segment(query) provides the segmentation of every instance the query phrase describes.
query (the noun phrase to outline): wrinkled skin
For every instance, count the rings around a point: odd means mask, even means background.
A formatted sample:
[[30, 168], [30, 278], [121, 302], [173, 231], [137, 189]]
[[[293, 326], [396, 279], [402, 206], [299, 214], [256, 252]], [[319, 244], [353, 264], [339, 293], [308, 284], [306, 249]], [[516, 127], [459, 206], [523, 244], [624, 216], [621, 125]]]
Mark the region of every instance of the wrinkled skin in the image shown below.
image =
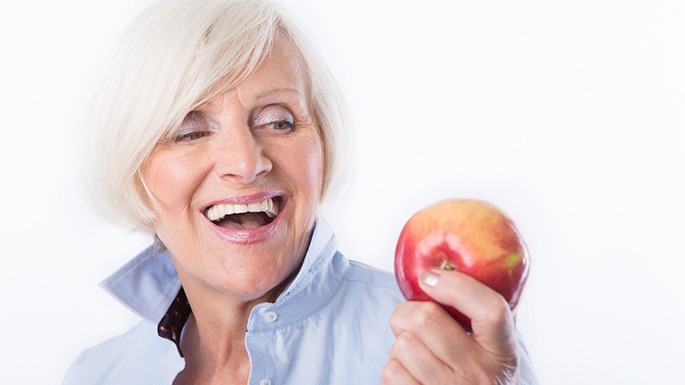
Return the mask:
[[[492, 385], [516, 384], [518, 373], [518, 356], [514, 317], [503, 297], [483, 284], [464, 274], [456, 271], [431, 270], [421, 276], [421, 286], [424, 291], [440, 303], [453, 306], [471, 318], [473, 331], [470, 335], [438, 304], [426, 301], [409, 301], [398, 306], [390, 319], [391, 328], [396, 337], [389, 360], [382, 372], [383, 385], [447, 384]], [[432, 281], [433, 286], [426, 284], [425, 280]]]

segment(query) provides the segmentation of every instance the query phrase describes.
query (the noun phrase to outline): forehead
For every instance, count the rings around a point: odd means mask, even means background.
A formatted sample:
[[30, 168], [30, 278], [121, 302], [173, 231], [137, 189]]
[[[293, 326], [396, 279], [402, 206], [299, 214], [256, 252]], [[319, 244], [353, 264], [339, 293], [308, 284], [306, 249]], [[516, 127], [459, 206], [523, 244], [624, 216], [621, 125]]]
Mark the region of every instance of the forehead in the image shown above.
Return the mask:
[[297, 94], [306, 101], [309, 101], [309, 93], [306, 69], [303, 59], [295, 45], [288, 39], [279, 33], [274, 40], [270, 51], [256, 70], [243, 81], [234, 86], [228, 86], [222, 94], [209, 100], [199, 108], [205, 110], [220, 107], [226, 102], [227, 96], [235, 95], [242, 105], [247, 105], [256, 99], [266, 96], [280, 90], [285, 90]]

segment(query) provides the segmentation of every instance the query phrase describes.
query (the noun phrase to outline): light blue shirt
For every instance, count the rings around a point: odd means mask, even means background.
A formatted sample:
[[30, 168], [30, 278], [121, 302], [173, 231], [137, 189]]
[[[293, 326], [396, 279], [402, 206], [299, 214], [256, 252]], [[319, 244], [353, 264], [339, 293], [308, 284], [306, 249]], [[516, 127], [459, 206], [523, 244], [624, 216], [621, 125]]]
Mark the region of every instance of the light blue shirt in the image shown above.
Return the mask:
[[[333, 231], [325, 221], [318, 219], [302, 268], [294, 280], [274, 303], [261, 303], [253, 308], [248, 321], [245, 342], [250, 360], [249, 385], [324, 385], [379, 384], [381, 368], [386, 364], [394, 338], [387, 322], [395, 307], [404, 300], [392, 274], [345, 258], [338, 250]], [[103, 282], [102, 287], [144, 320], [129, 331], [83, 352], [68, 371], [63, 385], [135, 385], [170, 385], [185, 365], [174, 343], [157, 336], [157, 325], [180, 290], [181, 284], [167, 252], [155, 252], [151, 246], [136, 257]], [[525, 349], [521, 343], [522, 384], [536, 384]]]

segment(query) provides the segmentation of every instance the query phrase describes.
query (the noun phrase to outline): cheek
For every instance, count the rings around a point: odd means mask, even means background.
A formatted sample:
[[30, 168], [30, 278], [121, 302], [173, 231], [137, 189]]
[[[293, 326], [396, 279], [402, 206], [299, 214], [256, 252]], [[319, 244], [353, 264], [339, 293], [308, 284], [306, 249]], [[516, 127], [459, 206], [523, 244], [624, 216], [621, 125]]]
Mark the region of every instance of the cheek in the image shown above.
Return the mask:
[[147, 186], [155, 204], [158, 215], [162, 216], [168, 211], [176, 212], [184, 209], [188, 207], [193, 193], [203, 178], [200, 167], [201, 163], [187, 156], [180, 156], [161, 152], [154, 154], [150, 157], [144, 166], [143, 173]]
[[[298, 176], [301, 178], [301, 184], [306, 185], [311, 192], [313, 197], [320, 198], [322, 192], [324, 168], [324, 161], [323, 146], [319, 139], [311, 139], [305, 147], [305, 149], [299, 152], [300, 156], [297, 162], [300, 166], [301, 171]], [[306, 170], [306, 172], [302, 172], [302, 170]]]

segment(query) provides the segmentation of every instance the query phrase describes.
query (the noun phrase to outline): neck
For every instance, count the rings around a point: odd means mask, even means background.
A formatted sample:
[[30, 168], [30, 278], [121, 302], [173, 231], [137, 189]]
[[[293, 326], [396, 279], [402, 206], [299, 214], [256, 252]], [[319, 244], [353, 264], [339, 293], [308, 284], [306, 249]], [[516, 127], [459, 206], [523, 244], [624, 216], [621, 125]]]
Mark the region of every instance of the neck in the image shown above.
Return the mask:
[[220, 300], [206, 291], [198, 291], [190, 282], [183, 286], [191, 304], [192, 312], [185, 326], [181, 346], [186, 362], [186, 366], [181, 377], [186, 379], [178, 383], [206, 384], [221, 383], [231, 384], [236, 383], [247, 383], [250, 368], [248, 354], [244, 343], [248, 318], [253, 306], [262, 300], [250, 301], [240, 301], [224, 298]]
[[212, 379], [210, 378], [235, 378], [240, 375], [245, 375], [245, 383], [249, 374], [249, 359], [245, 345], [245, 336], [249, 317], [254, 306], [260, 303], [275, 301], [299, 271], [299, 266], [291, 275], [265, 294], [255, 299], [238, 298], [234, 295], [210, 288], [203, 284], [184, 276], [183, 271], [177, 270], [192, 309], [192, 313], [185, 326], [181, 347], [186, 359], [186, 371], [193, 374], [194, 378]]

